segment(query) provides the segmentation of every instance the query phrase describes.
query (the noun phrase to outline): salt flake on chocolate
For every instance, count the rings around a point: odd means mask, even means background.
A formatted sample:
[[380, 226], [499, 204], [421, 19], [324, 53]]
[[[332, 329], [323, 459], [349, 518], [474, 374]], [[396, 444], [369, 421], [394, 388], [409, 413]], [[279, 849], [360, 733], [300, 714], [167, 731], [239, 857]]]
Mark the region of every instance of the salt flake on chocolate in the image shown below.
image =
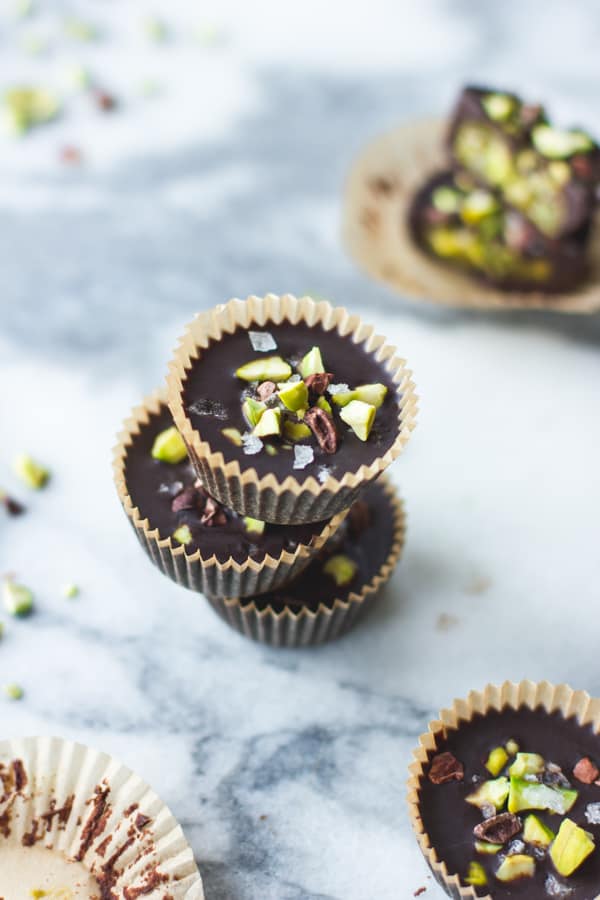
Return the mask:
[[331, 473], [331, 469], [324, 465], [319, 468], [317, 475], [318, 480], [321, 484], [325, 483], [329, 477]]
[[303, 469], [314, 461], [314, 451], [312, 447], [304, 445], [296, 445], [294, 448], [294, 460], [293, 469]]
[[271, 333], [267, 332], [249, 331], [248, 336], [253, 349], [257, 352], [265, 352], [277, 349], [277, 344]]
[[242, 435], [243, 449], [244, 454], [249, 455], [254, 455], [260, 452], [264, 447], [262, 440], [257, 436], [250, 434]]
[[585, 811], [585, 815], [586, 819], [589, 824], [598, 825], [600, 824], [600, 802], [595, 802], [587, 804]]
[[222, 403], [205, 398], [201, 398], [188, 406], [188, 411], [199, 416], [211, 416], [217, 419], [223, 420], [228, 418], [227, 411]]
[[571, 894], [573, 890], [570, 886], [562, 884], [558, 881], [554, 875], [550, 874], [546, 877], [545, 886], [545, 890], [548, 895], [552, 897], [567, 897]]
[[330, 384], [327, 389], [329, 393], [333, 396], [337, 394], [346, 393], [350, 391], [348, 384], [342, 383], [335, 384]]

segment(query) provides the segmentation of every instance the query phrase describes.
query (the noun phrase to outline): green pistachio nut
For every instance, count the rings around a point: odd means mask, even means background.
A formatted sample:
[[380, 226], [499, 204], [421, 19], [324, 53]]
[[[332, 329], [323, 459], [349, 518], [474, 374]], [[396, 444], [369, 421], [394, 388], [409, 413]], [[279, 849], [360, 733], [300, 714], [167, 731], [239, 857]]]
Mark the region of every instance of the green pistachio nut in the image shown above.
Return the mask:
[[326, 372], [323, 362], [320, 350], [318, 347], [314, 346], [303, 358], [299, 366], [299, 371], [302, 377], [306, 378], [311, 375]]
[[173, 538], [179, 543], [183, 545], [189, 544], [192, 540], [192, 535], [190, 529], [188, 525], [182, 525], [176, 529], [173, 533]]
[[473, 792], [466, 797], [466, 802], [477, 807], [482, 808], [486, 806], [493, 805], [497, 811], [501, 810], [507, 800], [509, 793], [509, 780], [505, 777], [500, 777], [494, 780], [489, 780], [484, 782]]
[[265, 522], [251, 517], [244, 517], [244, 522], [246, 531], [253, 534], [262, 535], [265, 529]]
[[378, 410], [384, 402], [388, 390], [386, 386], [380, 383], [358, 385], [354, 391], [354, 399], [356, 399], [372, 405]]
[[466, 883], [473, 886], [485, 886], [487, 883], [487, 876], [485, 870], [481, 864], [473, 860], [469, 865], [468, 871], [465, 880]]
[[562, 159], [567, 158], [575, 154], [589, 152], [593, 147], [593, 141], [588, 135], [581, 131], [575, 130], [570, 131], [558, 129], [548, 125], [540, 124], [532, 130], [531, 138], [534, 146], [539, 153], [547, 158], [554, 159]]
[[283, 427], [284, 436], [291, 441], [297, 442], [312, 437], [312, 430], [306, 425], [301, 422], [294, 422], [290, 420], [285, 420]]
[[233, 444], [238, 447], [241, 447], [243, 443], [242, 436], [241, 432], [235, 428], [226, 428], [221, 430], [222, 435]]
[[506, 744], [505, 748], [509, 756], [515, 756], [519, 751], [519, 746], [517, 742], [513, 739], [509, 739]]
[[487, 190], [479, 189], [472, 192], [466, 196], [461, 209], [461, 217], [466, 224], [473, 225], [477, 224], [498, 210], [498, 204], [494, 196]]
[[278, 454], [278, 449], [274, 446], [272, 444], [266, 443], [264, 445], [264, 449], [268, 456], [274, 456]]
[[514, 761], [511, 765], [509, 771], [509, 775], [513, 776], [522, 777], [529, 774], [539, 774], [543, 772], [545, 765], [545, 760], [541, 755], [533, 753], [524, 753], [518, 752]]
[[350, 426], [358, 438], [362, 441], [366, 441], [370, 434], [376, 413], [375, 407], [371, 404], [358, 400], [353, 400], [347, 405], [341, 409], [340, 416], [345, 423]]
[[508, 761], [509, 755], [504, 747], [499, 746], [493, 749], [490, 753], [485, 764], [485, 765], [488, 770], [494, 777], [497, 776], [504, 767]]
[[249, 397], [243, 401], [242, 410], [244, 416], [250, 427], [254, 428], [259, 422], [264, 412], [267, 408], [266, 404]]
[[341, 554], [336, 554], [328, 559], [323, 568], [324, 573], [332, 577], [335, 582], [337, 587], [342, 587], [348, 585], [354, 578], [358, 570], [358, 566], [352, 559], [345, 555]]
[[13, 465], [13, 469], [16, 475], [29, 487], [35, 490], [38, 490], [45, 486], [50, 476], [49, 470], [38, 463], [30, 456], [26, 454], [19, 454], [15, 459]]
[[504, 844], [488, 843], [487, 841], [483, 841], [477, 840], [474, 844], [475, 850], [479, 853], [485, 855], [495, 855], [500, 852], [503, 848]]
[[171, 464], [176, 464], [183, 461], [187, 456], [187, 450], [184, 442], [179, 432], [175, 426], [172, 426], [159, 433], [156, 437], [152, 447], [151, 454], [154, 459]]
[[495, 876], [500, 882], [511, 882], [520, 879], [533, 877], [535, 873], [535, 862], [533, 858], [524, 854], [515, 854], [506, 857], [496, 871]]
[[525, 819], [522, 835], [522, 839], [528, 844], [540, 847], [547, 847], [551, 844], [555, 837], [554, 832], [539, 819], [535, 814], [531, 813]]
[[9, 579], [5, 579], [3, 586], [3, 600], [5, 608], [10, 615], [17, 617], [23, 617], [29, 615], [33, 608], [34, 597], [32, 591], [25, 586], [16, 583]]
[[595, 849], [595, 844], [593, 836], [577, 825], [569, 818], [563, 820], [550, 850], [550, 856], [557, 871], [561, 876], [568, 877], [573, 873]]
[[448, 186], [441, 185], [432, 192], [431, 198], [431, 202], [434, 208], [440, 212], [447, 214], [452, 214], [458, 212], [460, 205], [460, 196], [459, 192]]
[[20, 685], [13, 683], [4, 686], [4, 692], [8, 699], [17, 701], [23, 698], [24, 694], [23, 688]]
[[5, 92], [2, 113], [4, 126], [6, 131], [13, 134], [20, 134], [37, 125], [50, 121], [56, 117], [60, 109], [60, 105], [57, 97], [47, 90], [30, 87], [16, 87]]
[[308, 389], [304, 381], [298, 381], [288, 385], [278, 392], [278, 397], [286, 408], [294, 412], [302, 409], [306, 409], [308, 405]]
[[495, 121], [505, 121], [511, 116], [515, 109], [516, 105], [515, 99], [507, 94], [497, 93], [492, 93], [484, 96], [481, 101], [483, 107], [489, 118]]
[[558, 160], [548, 163], [548, 172], [553, 182], [563, 188], [571, 179], [571, 170], [569, 166], [566, 162]]
[[338, 407], [344, 407], [348, 405], [352, 400], [358, 399], [354, 390], [349, 390], [347, 391], [341, 391], [332, 395], [331, 399], [334, 405]]
[[243, 381], [250, 382], [256, 381], [260, 382], [267, 381], [285, 381], [291, 376], [292, 372], [291, 366], [280, 356], [271, 356], [254, 360], [242, 366], [236, 370], [236, 376]]
[[577, 798], [578, 794], [577, 790], [549, 786], [542, 783], [532, 782], [511, 775], [508, 803], [508, 812], [515, 813], [525, 810], [546, 810], [563, 815], [571, 809]]
[[329, 414], [333, 413], [331, 405], [325, 397], [320, 396], [317, 401], [316, 405], [320, 408]]
[[281, 410], [277, 408], [268, 408], [262, 415], [258, 423], [254, 429], [253, 434], [258, 437], [262, 437], [277, 436], [281, 434], [281, 429], [282, 425], [281, 418]]

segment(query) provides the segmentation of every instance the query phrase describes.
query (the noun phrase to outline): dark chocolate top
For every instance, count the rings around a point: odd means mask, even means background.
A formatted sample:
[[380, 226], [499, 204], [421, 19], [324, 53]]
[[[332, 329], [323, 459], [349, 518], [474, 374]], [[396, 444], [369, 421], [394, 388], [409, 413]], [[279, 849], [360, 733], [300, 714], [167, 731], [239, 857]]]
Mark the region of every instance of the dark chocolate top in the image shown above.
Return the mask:
[[[394, 541], [396, 524], [391, 500], [384, 488], [384, 483], [375, 481], [365, 487], [359, 500], [353, 505], [346, 519], [318, 557], [300, 575], [294, 582], [284, 588], [255, 597], [240, 600], [245, 605], [252, 603], [261, 610], [269, 606], [277, 613], [288, 607], [298, 613], [303, 607], [314, 611], [322, 604], [331, 608], [335, 600], [346, 600], [351, 592], [359, 593], [368, 582], [375, 576], [387, 559]], [[328, 559], [339, 554], [349, 557], [357, 566], [356, 573], [350, 582], [343, 587], [338, 587], [332, 577], [323, 571]]]
[[[582, 727], [574, 718], [566, 719], [559, 713], [550, 714], [541, 708], [534, 711], [524, 708], [517, 710], [491, 711], [484, 716], [479, 715], [448, 734], [447, 740], [441, 740], [431, 757], [441, 752], [450, 751], [464, 765], [464, 780], [435, 785], [427, 777], [428, 766], [419, 786], [420, 808], [424, 828], [440, 860], [446, 863], [449, 873], [464, 879], [471, 861], [476, 861], [485, 867], [489, 886], [476, 888], [479, 896], [516, 897], [531, 900], [545, 900], [552, 895], [544, 886], [549, 875], [561, 885], [572, 889], [568, 900], [593, 900], [600, 891], [600, 825], [593, 825], [586, 820], [585, 812], [587, 804], [600, 802], [600, 786], [583, 784], [573, 776], [573, 768], [585, 756], [600, 765], [600, 737], [594, 734], [590, 726]], [[498, 856], [475, 853], [473, 828], [484, 819], [479, 809], [465, 802], [465, 797], [477, 788], [472, 777], [493, 778], [483, 765], [490, 751], [511, 739], [515, 740], [522, 752], [537, 753], [560, 767], [573, 788], [578, 791], [578, 798], [566, 816], [593, 835], [596, 841], [596, 849], [570, 877], [558, 876], [550, 857], [537, 858], [535, 876], [508, 883], [499, 882], [494, 875], [499, 863]], [[532, 810], [539, 819], [556, 833], [564, 816], [537, 810]], [[518, 814], [524, 820], [529, 812], [524, 811]], [[514, 840], [523, 836], [517, 833]]]
[[[242, 469], [255, 468], [260, 478], [272, 472], [280, 481], [291, 475], [301, 482], [310, 476], [325, 478], [328, 473], [340, 479], [347, 472], [356, 471], [363, 464], [370, 465], [391, 447], [398, 434], [398, 400], [395, 386], [384, 367], [358, 344], [334, 331], [327, 331], [318, 325], [312, 327], [304, 323], [279, 325], [270, 323], [252, 328], [272, 334], [278, 348], [261, 354], [253, 349], [246, 331], [240, 328], [203, 349], [200, 359], [192, 365], [184, 387], [183, 407], [193, 426], [214, 452], [221, 451], [226, 461], [238, 460]], [[238, 368], [255, 359], [277, 355], [290, 362], [298, 362], [314, 345], [320, 348], [325, 368], [336, 384], [348, 384], [350, 388], [365, 384], [382, 383], [388, 388], [387, 396], [378, 411], [370, 434], [366, 441], [361, 441], [339, 417], [339, 413], [333, 404], [333, 412], [339, 443], [336, 453], [326, 453], [312, 437], [296, 443], [312, 447], [315, 459], [302, 469], [294, 469], [294, 449], [277, 438], [273, 443], [277, 455], [269, 455], [264, 449], [249, 456], [243, 447], [237, 447], [221, 433], [224, 428], [237, 428], [242, 434], [249, 430], [240, 407], [248, 384], [239, 380], [234, 373]]]
[[139, 508], [142, 518], [148, 518], [151, 529], [158, 528], [161, 539], [172, 535], [182, 525], [188, 525], [193, 540], [185, 546], [189, 554], [199, 549], [203, 558], [208, 559], [214, 554], [221, 563], [232, 557], [239, 563], [245, 562], [249, 555], [258, 562], [268, 555], [277, 558], [284, 549], [293, 553], [299, 544], [310, 544], [325, 526], [322, 522], [288, 526], [267, 523], [262, 535], [248, 532], [241, 517], [231, 510], [218, 504], [217, 514], [209, 525], [201, 523], [207, 495], [200, 489], [192, 507], [175, 512], [172, 508], [173, 501], [182, 495], [183, 490], [192, 488], [197, 478], [189, 461], [173, 464], [154, 459], [150, 453], [157, 434], [174, 424], [166, 403], [158, 415], [153, 415], [148, 425], [142, 426], [128, 451], [125, 466], [125, 480], [133, 504]]

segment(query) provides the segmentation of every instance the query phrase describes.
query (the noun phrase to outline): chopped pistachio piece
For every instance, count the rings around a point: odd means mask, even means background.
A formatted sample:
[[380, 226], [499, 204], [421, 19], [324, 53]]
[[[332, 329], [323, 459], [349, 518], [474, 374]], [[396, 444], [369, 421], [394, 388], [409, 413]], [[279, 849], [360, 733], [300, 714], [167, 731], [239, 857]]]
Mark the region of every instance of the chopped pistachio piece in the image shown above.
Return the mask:
[[354, 390], [349, 390], [345, 391], [341, 391], [331, 395], [333, 403], [337, 406], [342, 407], [347, 406], [351, 401], [358, 398]]
[[259, 535], [264, 533], [266, 523], [264, 521], [260, 520], [250, 517], [244, 517], [244, 522], [246, 530], [251, 533], [259, 534]]
[[368, 439], [375, 418], [376, 410], [373, 405], [359, 400], [352, 400], [348, 405], [341, 410], [340, 416], [345, 423], [349, 425], [360, 440], [365, 441]]
[[188, 525], [182, 525], [176, 529], [173, 533], [173, 537], [177, 542], [181, 544], [186, 545], [192, 541], [192, 535], [190, 529]]
[[60, 104], [55, 95], [45, 89], [30, 87], [15, 87], [5, 92], [3, 100], [2, 118], [4, 128], [9, 134], [16, 135], [22, 134], [34, 126], [48, 122], [56, 117], [60, 109]]
[[493, 776], [497, 776], [507, 763], [509, 756], [505, 748], [499, 746], [492, 750], [489, 755], [485, 765], [488, 770]]
[[541, 821], [535, 814], [531, 813], [525, 819], [522, 836], [524, 841], [529, 844], [540, 847], [547, 847], [551, 844], [555, 837], [554, 832]]
[[303, 420], [305, 416], [308, 409], [307, 407], [300, 407], [296, 412], [296, 416], [299, 420]]
[[253, 431], [254, 435], [261, 438], [264, 437], [281, 435], [281, 410], [277, 408], [268, 408], [262, 415], [258, 423]]
[[528, 774], [539, 774], [543, 772], [545, 765], [545, 760], [541, 755], [533, 753], [524, 753], [518, 752], [515, 760], [511, 765], [508, 773], [512, 776], [521, 777]]
[[9, 579], [5, 579], [3, 586], [3, 597], [4, 605], [8, 613], [13, 616], [20, 617], [27, 616], [33, 610], [33, 594], [31, 590], [25, 586], [16, 583]]
[[557, 872], [561, 875], [567, 877], [571, 875], [595, 849], [595, 844], [593, 836], [577, 825], [571, 819], [567, 818], [562, 821], [557, 835], [550, 849], [550, 855]]
[[79, 588], [76, 584], [72, 583], [68, 583], [63, 586], [62, 591], [63, 596], [67, 599], [72, 599], [78, 596], [79, 592]]
[[515, 107], [515, 99], [506, 94], [496, 93], [484, 95], [481, 101], [485, 111], [491, 120], [498, 121], [503, 121], [509, 118]]
[[279, 391], [278, 396], [286, 408], [294, 412], [307, 407], [308, 403], [308, 389], [304, 381], [299, 381], [290, 384]]
[[513, 854], [505, 857], [495, 874], [496, 878], [503, 882], [508, 882], [527, 877], [532, 877], [535, 873], [535, 862], [533, 858], [524, 854]]
[[243, 442], [241, 433], [238, 429], [234, 428], [224, 428], [221, 432], [224, 437], [237, 447], [241, 447]]
[[329, 414], [333, 413], [331, 405], [325, 397], [320, 396], [317, 401], [316, 405], [320, 408]]
[[354, 391], [354, 398], [361, 401], [373, 405], [376, 409], [380, 408], [384, 401], [388, 390], [386, 386], [380, 383], [358, 385]]
[[271, 444], [265, 444], [264, 447], [265, 451], [268, 455], [273, 456], [277, 455], [278, 451], [276, 447]]
[[152, 447], [151, 454], [154, 459], [171, 464], [176, 464], [183, 461], [187, 455], [187, 450], [184, 442], [179, 432], [175, 426], [171, 426], [158, 434], [155, 439]]
[[312, 437], [312, 430], [306, 425], [300, 422], [297, 423], [287, 419], [284, 423], [283, 429], [285, 437], [295, 442], [303, 440]]
[[49, 470], [38, 463], [30, 456], [26, 454], [19, 454], [14, 461], [13, 468], [16, 475], [29, 487], [36, 490], [41, 489], [47, 482], [50, 476]]
[[348, 584], [352, 581], [358, 570], [358, 566], [352, 559], [345, 555], [341, 554], [336, 554], [328, 559], [323, 568], [324, 573], [332, 577], [338, 587], [342, 587]]
[[22, 699], [24, 695], [24, 691], [22, 687], [15, 683], [11, 683], [4, 686], [4, 692], [8, 699], [16, 701]]
[[476, 852], [486, 855], [494, 855], [503, 849], [504, 844], [490, 843], [483, 841], [477, 840], [474, 845]]
[[467, 803], [482, 808], [486, 806], [493, 805], [497, 811], [501, 809], [506, 801], [509, 794], [509, 782], [507, 778], [503, 776], [496, 779], [483, 782], [477, 789], [465, 798]]
[[487, 883], [487, 875], [482, 865], [476, 861], [472, 861], [469, 865], [468, 872], [465, 878], [465, 882], [470, 885], [477, 886], [485, 886]]
[[292, 373], [291, 367], [281, 356], [272, 356], [254, 360], [242, 366], [236, 370], [236, 376], [240, 379], [249, 382], [256, 381], [260, 382], [269, 381], [286, 381]]
[[446, 214], [452, 214], [458, 211], [460, 204], [460, 193], [448, 186], [442, 185], [434, 190], [432, 194], [432, 203], [435, 209]]
[[532, 782], [511, 775], [508, 803], [508, 812], [515, 813], [525, 810], [548, 810], [563, 815], [569, 811], [576, 801], [578, 794], [577, 790], [549, 786], [542, 783]]
[[264, 412], [267, 408], [266, 404], [249, 397], [244, 400], [242, 407], [242, 411], [245, 418], [249, 425], [253, 428], [257, 425]]
[[545, 124], [540, 124], [533, 129], [531, 135], [532, 143], [541, 155], [553, 159], [563, 159], [578, 153], [584, 153], [590, 151], [593, 147], [593, 141], [588, 135], [581, 131], [576, 130], [570, 131], [564, 131]]
[[506, 744], [505, 748], [509, 756], [515, 756], [519, 751], [519, 746], [517, 742], [513, 739], [509, 739]]
[[461, 209], [461, 216], [464, 222], [468, 224], [477, 224], [484, 218], [495, 212], [498, 208], [498, 204], [494, 196], [490, 192], [483, 189], [477, 189], [466, 196]]
[[306, 378], [311, 375], [326, 372], [319, 347], [314, 346], [303, 358], [299, 367], [299, 371], [303, 378]]

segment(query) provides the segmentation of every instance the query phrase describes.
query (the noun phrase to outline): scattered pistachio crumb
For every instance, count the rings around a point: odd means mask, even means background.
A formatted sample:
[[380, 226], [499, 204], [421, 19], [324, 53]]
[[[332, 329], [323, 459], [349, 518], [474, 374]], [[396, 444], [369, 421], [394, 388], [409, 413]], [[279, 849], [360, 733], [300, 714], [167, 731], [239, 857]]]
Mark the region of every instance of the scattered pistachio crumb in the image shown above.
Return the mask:
[[155, 439], [152, 447], [151, 454], [153, 458], [166, 463], [175, 464], [183, 461], [187, 455], [187, 449], [183, 440], [179, 432], [175, 426], [171, 426], [158, 434]]
[[17, 701], [21, 699], [24, 695], [24, 691], [22, 687], [15, 683], [11, 683], [4, 686], [4, 692], [8, 699]]
[[78, 596], [80, 591], [79, 587], [74, 583], [66, 583], [62, 588], [62, 592], [63, 596], [67, 599], [72, 599]]
[[356, 574], [358, 567], [355, 561], [343, 554], [337, 554], [329, 558], [323, 567], [323, 571], [328, 575], [332, 577], [338, 587], [344, 586], [350, 583]]
[[38, 490], [45, 486], [50, 476], [49, 470], [38, 463], [30, 456], [26, 454], [19, 454], [14, 461], [13, 468], [16, 475], [29, 487], [33, 489]]
[[173, 534], [173, 538], [181, 544], [186, 545], [192, 541], [192, 535], [189, 526], [183, 525], [177, 528]]
[[9, 614], [18, 617], [27, 616], [33, 610], [33, 594], [31, 590], [25, 586], [16, 583], [10, 579], [5, 579], [3, 587], [3, 594], [4, 606]]

